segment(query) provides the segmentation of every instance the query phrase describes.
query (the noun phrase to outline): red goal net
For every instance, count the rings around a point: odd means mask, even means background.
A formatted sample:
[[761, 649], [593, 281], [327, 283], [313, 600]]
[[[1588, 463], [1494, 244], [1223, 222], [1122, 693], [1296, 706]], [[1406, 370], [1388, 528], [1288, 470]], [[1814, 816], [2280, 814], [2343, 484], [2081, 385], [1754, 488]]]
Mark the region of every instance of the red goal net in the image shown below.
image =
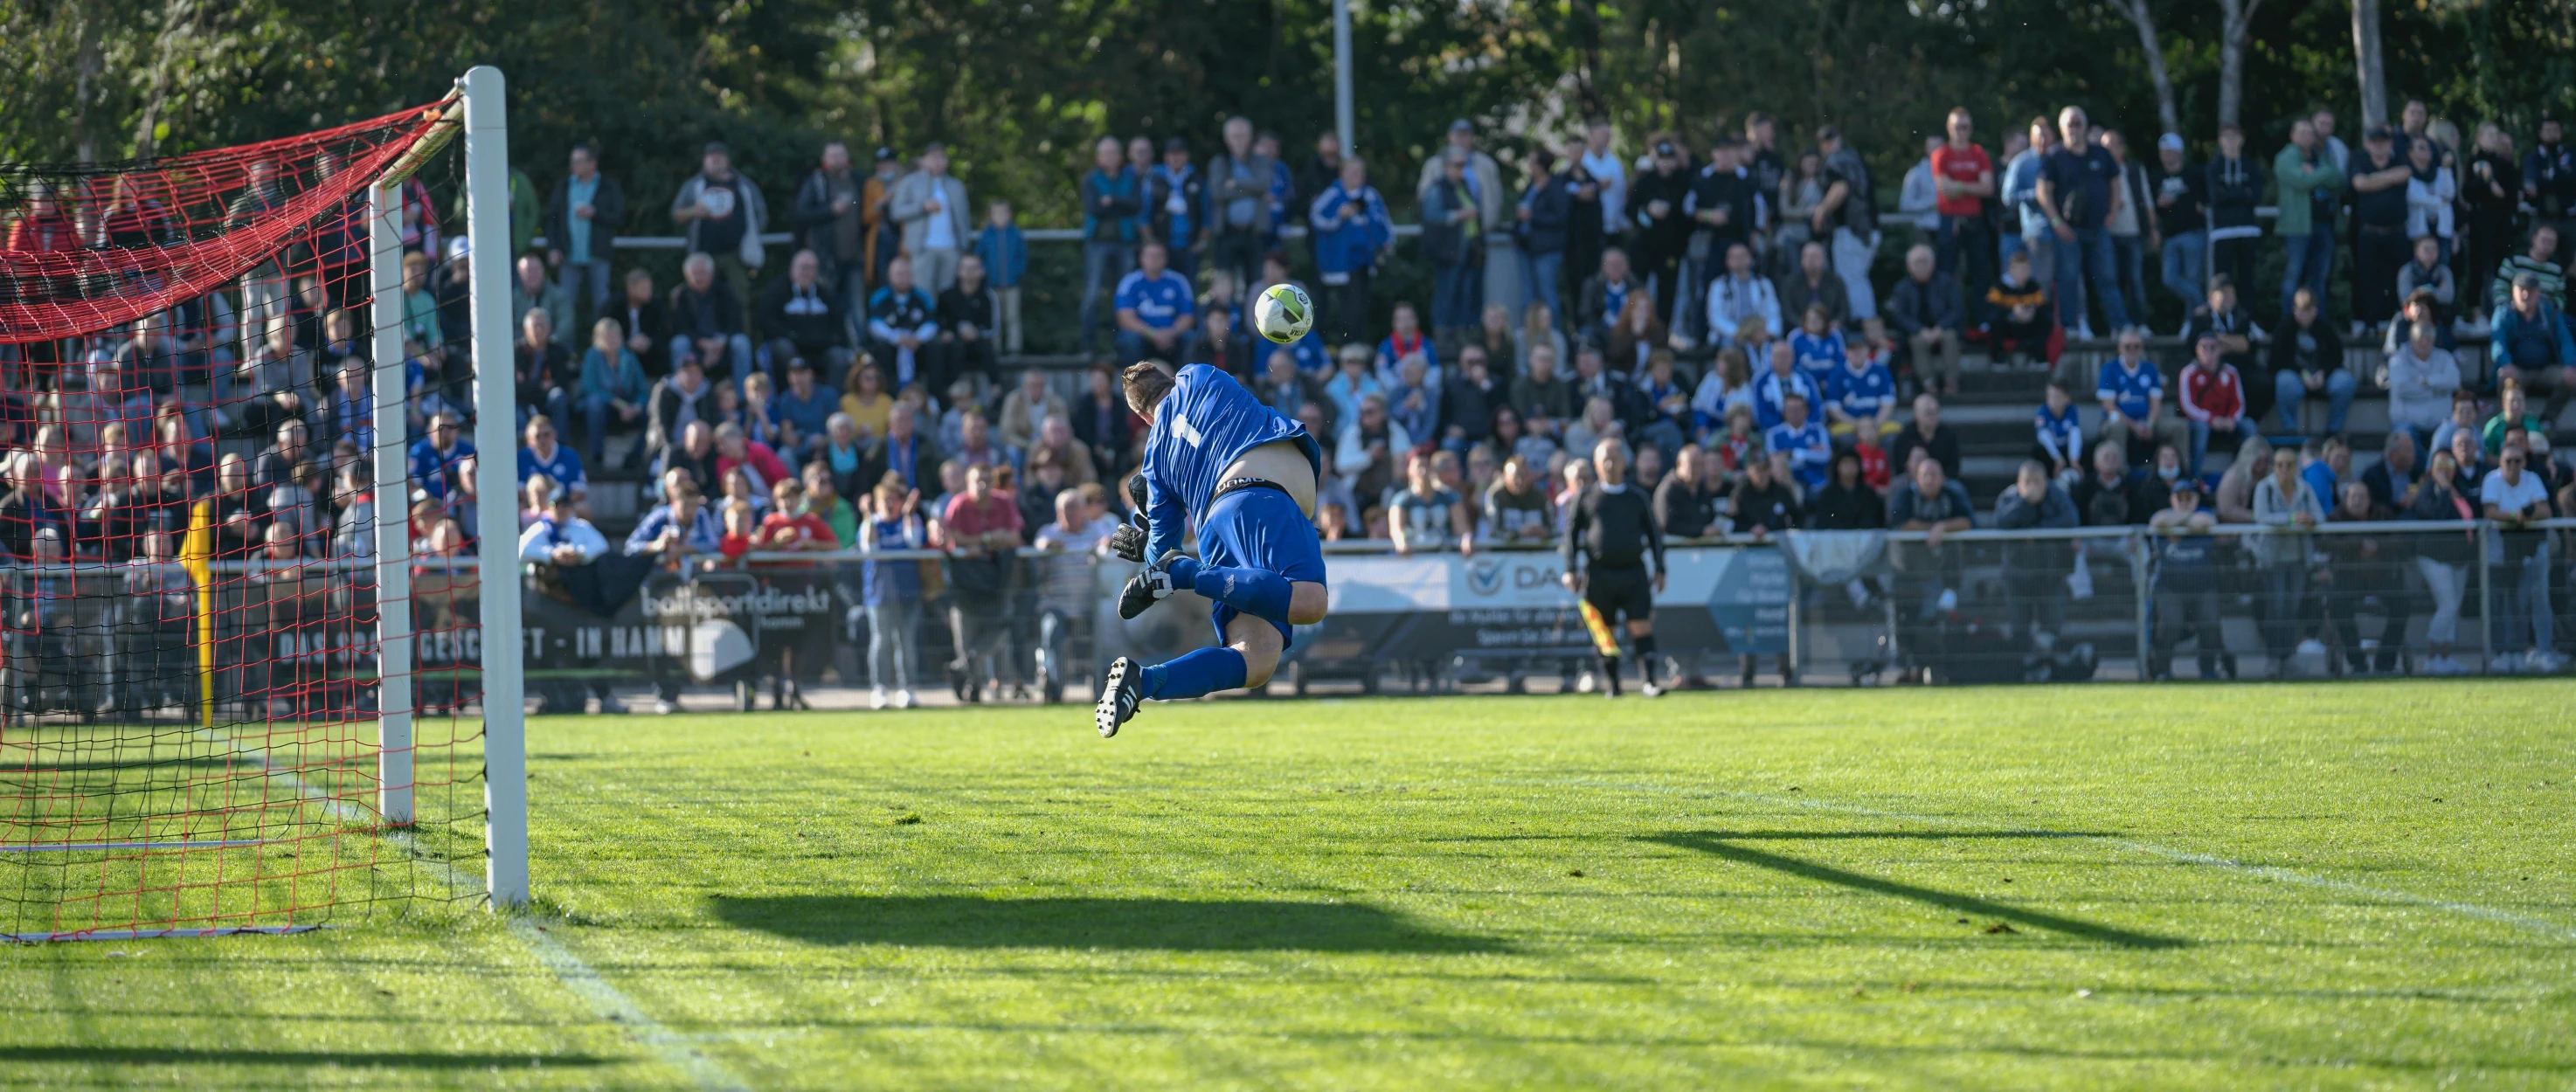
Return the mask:
[[[472, 450], [440, 427], [472, 407], [465, 261], [450, 260], [442, 230], [459, 220], [461, 156], [440, 149], [455, 124], [449, 102], [275, 141], [138, 162], [83, 166], [0, 164], [0, 765], [0, 937], [50, 939], [295, 930], [346, 916], [475, 903], [482, 869], [479, 723], [456, 716], [477, 701], [471, 649], [475, 594]], [[402, 260], [372, 251], [371, 190], [392, 171], [404, 180], [382, 197]], [[383, 657], [381, 623], [398, 606], [422, 635], [415, 656]], [[431, 457], [391, 479], [419, 444]]]

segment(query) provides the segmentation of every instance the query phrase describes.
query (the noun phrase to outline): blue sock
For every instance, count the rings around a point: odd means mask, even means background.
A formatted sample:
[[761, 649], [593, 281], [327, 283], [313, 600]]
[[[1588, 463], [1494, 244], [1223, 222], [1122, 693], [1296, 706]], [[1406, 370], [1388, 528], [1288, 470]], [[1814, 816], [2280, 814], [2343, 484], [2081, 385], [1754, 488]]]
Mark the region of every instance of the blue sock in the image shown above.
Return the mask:
[[1247, 679], [1247, 666], [1241, 653], [1229, 647], [1220, 646], [1191, 652], [1166, 663], [1147, 667], [1143, 670], [1141, 683], [1142, 697], [1154, 700], [1180, 700], [1243, 687]]
[[1283, 625], [1289, 624], [1288, 617], [1291, 599], [1291, 582], [1281, 574], [1265, 570], [1199, 565], [1190, 585], [1200, 595], [1236, 608], [1246, 614]]

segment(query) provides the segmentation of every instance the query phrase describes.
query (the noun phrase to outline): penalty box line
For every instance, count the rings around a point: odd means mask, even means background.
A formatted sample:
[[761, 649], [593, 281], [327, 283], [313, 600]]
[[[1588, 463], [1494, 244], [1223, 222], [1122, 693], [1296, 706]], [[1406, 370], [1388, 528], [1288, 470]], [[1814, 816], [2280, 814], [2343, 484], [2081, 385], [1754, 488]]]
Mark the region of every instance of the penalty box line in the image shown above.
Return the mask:
[[[2557, 940], [2576, 941], [2576, 926], [2507, 910], [2309, 874], [2277, 866], [2249, 864], [2218, 855], [2174, 848], [2114, 835], [2081, 834], [2074, 837], [2096, 841], [2190, 865], [2217, 869], [2271, 881], [2326, 890], [2512, 926]], [[1740, 800], [1848, 815], [1974, 829], [1980, 825], [1953, 817], [1893, 811], [1831, 801], [1769, 794], [1690, 789], [1575, 779], [1533, 783], [1569, 787], [1585, 787]]]
[[[507, 930], [570, 992], [584, 1001], [595, 1017], [618, 1026], [630, 1040], [651, 1050], [663, 1063], [685, 1074], [706, 1092], [746, 1092], [749, 1086], [702, 1052], [688, 1039], [670, 1030], [527, 915], [507, 912]], [[331, 797], [290, 771], [272, 764], [265, 752], [208, 728], [198, 735], [222, 744], [261, 767], [264, 774], [342, 818], [355, 818], [363, 812]], [[388, 828], [377, 835], [396, 845], [418, 866], [439, 875], [454, 892], [489, 897], [484, 880], [443, 860], [423, 853], [408, 833]]]

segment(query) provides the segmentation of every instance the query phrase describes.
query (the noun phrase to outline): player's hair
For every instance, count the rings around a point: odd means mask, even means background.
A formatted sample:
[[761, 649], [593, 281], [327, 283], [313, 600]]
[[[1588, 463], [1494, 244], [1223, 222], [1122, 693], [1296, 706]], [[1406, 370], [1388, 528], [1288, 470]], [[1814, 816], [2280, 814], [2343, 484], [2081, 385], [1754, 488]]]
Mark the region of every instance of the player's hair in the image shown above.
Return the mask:
[[1174, 388], [1175, 380], [1171, 374], [1152, 362], [1140, 362], [1125, 369], [1121, 377], [1123, 389], [1130, 406], [1140, 414], [1151, 414], [1155, 407]]

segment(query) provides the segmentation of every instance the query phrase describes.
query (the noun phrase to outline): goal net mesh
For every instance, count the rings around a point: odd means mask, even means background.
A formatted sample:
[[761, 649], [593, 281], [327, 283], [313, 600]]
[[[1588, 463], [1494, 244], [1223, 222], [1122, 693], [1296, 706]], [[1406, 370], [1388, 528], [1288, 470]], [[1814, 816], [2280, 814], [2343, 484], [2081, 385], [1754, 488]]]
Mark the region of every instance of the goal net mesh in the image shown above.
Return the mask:
[[[483, 847], [480, 724], [457, 713], [477, 703], [471, 444], [439, 430], [438, 410], [470, 411], [470, 327], [464, 268], [441, 249], [461, 233], [462, 154], [437, 148], [449, 127], [444, 103], [268, 143], [103, 166], [0, 164], [0, 687], [0, 935], [24, 940], [293, 930], [357, 916], [456, 910], [480, 903]], [[388, 784], [380, 741], [378, 520], [407, 521], [411, 610], [421, 637], [410, 663], [412, 738], [405, 784]], [[414, 174], [399, 188], [405, 276], [384, 284], [370, 271], [369, 184], [397, 166]], [[404, 301], [400, 359], [377, 359], [374, 302], [388, 292]], [[377, 494], [375, 450], [411, 451], [426, 438], [417, 473]], [[377, 368], [402, 369], [407, 399], [380, 429], [371, 393]]]

